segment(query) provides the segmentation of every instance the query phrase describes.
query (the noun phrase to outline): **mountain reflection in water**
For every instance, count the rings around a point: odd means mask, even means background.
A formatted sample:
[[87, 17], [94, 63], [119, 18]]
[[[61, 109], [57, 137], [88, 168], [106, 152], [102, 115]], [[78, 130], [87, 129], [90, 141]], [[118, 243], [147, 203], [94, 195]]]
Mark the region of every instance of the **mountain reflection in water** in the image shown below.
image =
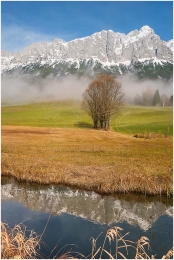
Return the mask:
[[121, 222], [125, 221], [133, 226], [138, 225], [141, 229], [145, 230], [149, 229], [160, 216], [165, 214], [173, 217], [173, 213], [172, 200], [164, 201], [153, 197], [149, 198], [144, 196], [136, 196], [137, 200], [133, 195], [121, 196], [102, 196], [93, 192], [81, 190], [60, 186], [47, 186], [32, 184], [20, 183], [11, 178], [6, 178], [2, 177], [1, 194], [1, 201], [13, 200], [17, 202], [20, 202], [28, 208], [34, 210], [44, 212], [49, 212], [55, 215], [59, 215], [63, 213], [67, 213], [79, 217], [101, 224], [111, 224], [114, 222]]

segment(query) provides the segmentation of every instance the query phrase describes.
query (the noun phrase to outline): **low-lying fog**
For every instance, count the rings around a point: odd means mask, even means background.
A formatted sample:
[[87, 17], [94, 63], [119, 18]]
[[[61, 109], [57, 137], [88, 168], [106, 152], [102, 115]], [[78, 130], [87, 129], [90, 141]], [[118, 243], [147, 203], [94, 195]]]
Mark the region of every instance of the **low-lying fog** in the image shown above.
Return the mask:
[[[68, 99], [74, 99], [78, 100], [82, 98], [82, 94], [88, 86], [92, 80], [86, 76], [79, 78], [73, 75], [70, 75], [62, 79], [51, 78], [50, 76], [44, 79], [38, 79], [30, 77], [24, 77], [20, 76], [14, 77], [1, 77], [1, 99], [2, 105], [7, 105], [22, 104], [34, 102], [45, 101], [57, 100]], [[136, 94], [141, 95], [149, 87], [153, 93], [158, 89], [160, 94], [165, 94], [170, 98], [173, 92], [173, 81], [167, 82], [161, 80], [151, 81], [153, 80], [140, 81], [138, 78], [127, 75], [118, 77], [117, 80], [122, 83], [123, 92], [125, 93], [125, 97], [127, 102], [131, 102], [134, 98]]]

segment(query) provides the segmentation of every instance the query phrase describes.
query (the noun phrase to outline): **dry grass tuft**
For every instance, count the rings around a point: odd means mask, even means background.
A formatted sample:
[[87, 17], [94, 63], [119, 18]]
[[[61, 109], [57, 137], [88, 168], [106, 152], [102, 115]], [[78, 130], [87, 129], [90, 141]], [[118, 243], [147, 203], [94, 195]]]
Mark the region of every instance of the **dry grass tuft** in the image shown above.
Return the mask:
[[134, 136], [134, 137], [139, 138], [149, 139], [160, 138], [166, 138], [164, 134], [160, 133], [147, 133], [141, 134], [143, 133], [139, 133], [135, 135]]
[[[103, 245], [101, 246], [97, 249], [96, 246], [97, 239], [92, 238], [92, 251], [91, 258], [95, 260], [95, 257], [99, 255], [98, 259], [99, 258], [102, 259], [103, 252], [104, 253], [108, 255], [110, 259], [115, 259], [120, 258], [127, 259], [126, 255], [124, 254], [128, 255], [128, 248], [134, 248], [135, 252], [135, 258], [133, 259], [155, 259], [154, 255], [149, 256], [147, 252], [150, 248], [150, 242], [148, 238], [144, 236], [143, 236], [136, 242], [134, 242], [130, 240], [125, 239], [125, 238], [129, 233], [122, 235], [121, 232], [123, 229], [119, 227], [115, 226], [116, 227], [111, 227], [107, 232], [104, 239]], [[105, 245], [107, 239], [108, 239], [110, 246], [112, 242], [115, 243], [115, 251], [113, 254], [111, 251], [111, 247], [109, 251], [105, 249]], [[170, 259], [173, 255], [173, 248], [171, 248], [166, 255], [163, 256], [162, 259]], [[125, 254], [124, 251], [124, 249], [125, 250]]]
[[136, 254], [135, 259], [151, 259], [146, 252], [144, 247], [147, 245], [148, 251], [150, 248], [149, 239], [147, 237], [143, 236], [137, 241]]
[[31, 231], [29, 237], [26, 236], [26, 227], [23, 225], [17, 225], [12, 229], [9, 228], [7, 224], [1, 222], [1, 258], [4, 259], [34, 259], [38, 254], [39, 256], [38, 251], [40, 247], [40, 240], [36, 233], [33, 231]]
[[[40, 245], [42, 236], [43, 235], [49, 221], [49, 218], [47, 222], [47, 223], [40, 237], [32, 230], [30, 233], [29, 237], [26, 236], [26, 231], [27, 231], [25, 226], [21, 224], [15, 225], [14, 229], [10, 229], [6, 223], [1, 222], [1, 259], [35, 259], [39, 257], [39, 259], [43, 259], [42, 258], [41, 254], [39, 254]], [[61, 252], [64, 248], [65, 247], [61, 248], [58, 254], [62, 254], [58, 258], [56, 253], [53, 259], [79, 259], [77, 258], [72, 256], [72, 250], [62, 253]], [[76, 253], [80, 258], [84, 257], [81, 253]], [[57, 246], [55, 246], [51, 253], [54, 251]]]
[[166, 255], [163, 256], [162, 259], [170, 259], [173, 255], [173, 248], [169, 250]]

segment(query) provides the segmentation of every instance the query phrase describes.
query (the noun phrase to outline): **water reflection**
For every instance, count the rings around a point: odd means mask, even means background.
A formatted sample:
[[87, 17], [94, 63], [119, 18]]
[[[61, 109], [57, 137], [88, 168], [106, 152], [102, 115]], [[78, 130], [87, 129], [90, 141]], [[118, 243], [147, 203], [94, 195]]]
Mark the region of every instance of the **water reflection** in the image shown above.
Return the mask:
[[28, 208], [32, 210], [44, 212], [50, 212], [54, 215], [59, 215], [63, 213], [68, 213], [75, 216], [92, 221], [96, 223], [109, 225], [115, 222], [121, 222], [125, 221], [131, 225], [134, 226], [138, 225], [142, 230], [148, 230], [161, 215], [168, 215], [173, 217], [173, 213], [172, 200], [168, 201], [167, 203], [161, 200], [153, 198], [148, 198], [140, 195], [137, 200], [132, 196], [119, 197], [107, 196], [102, 196], [95, 193], [59, 186], [53, 186], [31, 185], [24, 183], [19, 183], [13, 179], [6, 178], [2, 177], [1, 194], [1, 201], [13, 200], [17, 202], [20, 202]]

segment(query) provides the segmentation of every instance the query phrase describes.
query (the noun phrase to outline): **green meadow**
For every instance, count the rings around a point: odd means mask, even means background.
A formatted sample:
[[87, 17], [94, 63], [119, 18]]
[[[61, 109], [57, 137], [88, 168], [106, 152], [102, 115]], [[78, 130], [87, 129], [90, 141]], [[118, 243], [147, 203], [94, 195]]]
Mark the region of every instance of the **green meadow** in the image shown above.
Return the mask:
[[135, 134], [139, 133], [143, 134], [150, 133], [155, 133], [164, 134], [165, 136], [172, 135], [173, 133], [173, 108], [171, 107], [152, 107], [127, 105], [121, 112], [118, 116], [113, 119], [112, 124], [113, 129], [118, 132], [125, 133]]
[[[70, 100], [65, 101], [58, 101], [43, 103], [35, 103], [24, 105], [10, 106], [6, 106], [2, 107], [1, 111], [2, 119], [2, 125], [21, 126], [51, 127], [64, 128], [92, 128], [93, 126], [91, 118], [87, 114], [81, 107], [81, 102]], [[173, 131], [173, 107], [150, 107], [130, 105], [125, 105], [123, 109], [119, 113], [115, 114], [113, 118], [111, 123], [112, 129], [118, 132], [132, 135], [137, 134], [155, 133], [164, 134], [165, 136], [172, 135]]]

